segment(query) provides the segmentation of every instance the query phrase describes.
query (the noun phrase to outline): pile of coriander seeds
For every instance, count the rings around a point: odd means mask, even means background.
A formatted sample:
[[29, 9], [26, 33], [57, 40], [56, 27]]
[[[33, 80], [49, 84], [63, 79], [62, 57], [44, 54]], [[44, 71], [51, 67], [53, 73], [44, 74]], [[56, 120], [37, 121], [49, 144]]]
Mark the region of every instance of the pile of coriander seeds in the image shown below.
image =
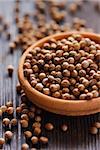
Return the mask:
[[90, 39], [89, 38], [85, 38], [81, 35], [77, 34], [74, 34], [66, 38], [59, 40], [51, 39], [46, 43], [44, 43], [42, 47], [37, 47], [33, 49], [27, 54], [24, 65], [23, 64], [24, 71], [24, 75], [28, 80], [30, 83], [32, 87], [46, 95], [67, 100], [89, 100], [93, 98], [96, 98], [100, 96], [100, 44], [96, 43]]

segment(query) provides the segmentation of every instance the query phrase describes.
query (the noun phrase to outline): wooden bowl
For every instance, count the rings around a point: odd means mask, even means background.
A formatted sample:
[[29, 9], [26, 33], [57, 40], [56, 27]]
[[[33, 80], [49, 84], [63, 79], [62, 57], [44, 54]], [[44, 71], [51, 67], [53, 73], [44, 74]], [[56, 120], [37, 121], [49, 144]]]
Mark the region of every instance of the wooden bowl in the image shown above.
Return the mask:
[[[23, 67], [24, 61], [26, 57], [26, 56], [29, 52], [32, 49], [38, 46], [41, 47], [43, 44], [44, 43], [48, 41], [49, 39], [54, 38], [58, 40], [64, 38], [66, 38], [72, 34], [74, 33], [60, 33], [55, 35], [49, 36], [40, 40], [27, 49], [22, 56], [19, 63], [18, 71], [18, 75], [20, 83], [22, 87], [30, 101], [31, 101], [38, 106], [48, 111], [58, 114], [74, 116], [86, 115], [93, 114], [99, 112], [100, 112], [100, 97], [92, 99], [93, 100], [66, 100], [54, 98], [50, 96], [45, 95], [42, 93], [41, 93], [33, 88], [24, 76], [23, 71]], [[95, 41], [96, 43], [100, 43], [100, 34], [88, 33], [78, 33], [80, 34], [84, 37], [90, 38], [90, 39]]]

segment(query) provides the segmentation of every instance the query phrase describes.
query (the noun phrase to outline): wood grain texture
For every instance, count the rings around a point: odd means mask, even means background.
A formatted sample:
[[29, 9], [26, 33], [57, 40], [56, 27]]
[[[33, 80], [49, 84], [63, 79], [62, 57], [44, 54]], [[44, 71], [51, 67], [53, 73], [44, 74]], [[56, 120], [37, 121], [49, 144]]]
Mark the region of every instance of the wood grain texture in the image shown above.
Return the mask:
[[[91, 124], [96, 120], [100, 120], [100, 113], [94, 115], [83, 117], [68, 117], [57, 115], [51, 114], [53, 113], [44, 112], [43, 117], [43, 123], [45, 123], [49, 121], [53, 122], [55, 125], [55, 130], [52, 132], [45, 132], [45, 129], [43, 132], [49, 137], [50, 141], [48, 147], [44, 148], [41, 149], [46, 150], [95, 150], [100, 150], [100, 129], [99, 132], [96, 136], [93, 136], [88, 133], [88, 129]], [[16, 93], [16, 84], [18, 79], [17, 78], [17, 71], [18, 61], [21, 54], [20, 50], [16, 51], [15, 51], [13, 55], [8, 54], [9, 49], [8, 48], [8, 43], [3, 37], [1, 38], [0, 39], [0, 105], [5, 104], [9, 99], [13, 100], [14, 107], [20, 103], [20, 98]], [[94, 9], [94, 1], [91, 0], [90, 2], [86, 2], [83, 7], [82, 10], [77, 12], [76, 16], [87, 20], [87, 26], [92, 28], [96, 31], [94, 32], [100, 33], [100, 13], [97, 13]], [[14, 5], [14, 1], [12, 0], [0, 0], [0, 14], [3, 14], [6, 18], [7, 20], [11, 22], [10, 32], [13, 34], [12, 39], [15, 37], [16, 29], [13, 19], [14, 19], [13, 12]], [[23, 137], [21, 130], [20, 124], [18, 124], [18, 128], [14, 135], [14, 137], [10, 145], [8, 144], [4, 145], [4, 150], [21, 150], [21, 145], [24, 141], [25, 140]], [[28, 11], [29, 12], [33, 11], [33, 6], [34, 0], [22, 0], [20, 8], [21, 8], [21, 15]], [[8, 64], [13, 64], [15, 68], [13, 78], [11, 79], [7, 77], [7, 73], [6, 68]], [[62, 133], [60, 129], [60, 125], [63, 123], [67, 123], [69, 128], [69, 129], [67, 133]], [[4, 136], [4, 130], [1, 123], [1, 118], [0, 120], [0, 136]], [[71, 22], [73, 16], [69, 15], [65, 18], [67, 22]]]

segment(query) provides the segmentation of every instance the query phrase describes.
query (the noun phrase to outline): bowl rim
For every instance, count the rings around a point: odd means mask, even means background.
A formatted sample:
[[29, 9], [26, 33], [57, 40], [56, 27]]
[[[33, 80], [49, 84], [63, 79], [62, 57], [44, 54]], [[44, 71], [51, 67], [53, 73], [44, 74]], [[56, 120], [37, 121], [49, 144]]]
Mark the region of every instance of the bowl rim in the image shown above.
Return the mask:
[[21, 84], [23, 84], [23, 85], [25, 89], [29, 89], [31, 93], [38, 95], [40, 95], [42, 100], [42, 98], [49, 99], [49, 101], [53, 101], [58, 102], [61, 104], [63, 103], [67, 103], [68, 105], [68, 103], [73, 105], [78, 104], [86, 104], [88, 103], [86, 102], [91, 103], [95, 104], [93, 103], [98, 101], [99, 100], [100, 102], [100, 97], [91, 99], [92, 100], [67, 100], [51, 97], [53, 96], [49, 96], [42, 93], [33, 88], [26, 78], [24, 77], [23, 68], [24, 61], [26, 57], [26, 56], [31, 50], [32, 49], [38, 46], [39, 45], [41, 45], [42, 46], [44, 42], [48, 41], [51, 38], [61, 39], [62, 38], [58, 38], [60, 37], [65, 38], [63, 37], [67, 37], [73, 34], [80, 34], [84, 37], [90, 38], [91, 39], [99, 43], [100, 43], [100, 34], [91, 33], [87, 32], [78, 32], [76, 31], [72, 32], [67, 32], [59, 33], [49, 36], [46, 37], [38, 41], [34, 44], [29, 47], [23, 54], [20, 59], [18, 67], [18, 77]]

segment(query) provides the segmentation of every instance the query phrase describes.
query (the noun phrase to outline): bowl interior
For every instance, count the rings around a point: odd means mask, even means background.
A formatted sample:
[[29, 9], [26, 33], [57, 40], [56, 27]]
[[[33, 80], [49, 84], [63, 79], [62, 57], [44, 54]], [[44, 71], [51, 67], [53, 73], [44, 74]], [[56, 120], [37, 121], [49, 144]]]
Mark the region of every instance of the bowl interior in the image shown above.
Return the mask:
[[[19, 67], [18, 67], [18, 77], [19, 77], [20, 84], [21, 83], [22, 87], [26, 93], [28, 93], [28, 92], [31, 93], [30, 95], [29, 94], [27, 94], [28, 95], [28, 98], [31, 94], [40, 98], [43, 100], [43, 102], [40, 102], [39, 103], [34, 101], [34, 100], [32, 100], [32, 96], [31, 96], [31, 99], [33, 103], [35, 103], [41, 107], [42, 106], [42, 108], [44, 108], [45, 109], [45, 104], [50, 103], [50, 104], [54, 104], [54, 108], [55, 108], [55, 105], [58, 105], [59, 102], [59, 108], [60, 106], [63, 106], [63, 108], [62, 109], [66, 109], [66, 104], [67, 106], [71, 106], [69, 107], [69, 110], [71, 110], [71, 107], [73, 111], [75, 111], [79, 109], [80, 106], [82, 105], [83, 106], [83, 108], [82, 107], [80, 108], [81, 110], [84, 111], [84, 107], [86, 107], [87, 108], [88, 105], [90, 107], [90, 106], [93, 106], [93, 105], [96, 107], [97, 107], [97, 104], [99, 105], [99, 108], [100, 108], [100, 97], [97, 98], [95, 98], [89, 101], [88, 100], [63, 100], [63, 99], [58, 99], [58, 98], [50, 97], [50, 96], [48, 96], [41, 93], [42, 93], [36, 90], [30, 85], [30, 83], [27, 81], [27, 79], [24, 77], [24, 74], [23, 74], [23, 66], [26, 56], [29, 52], [30, 51], [36, 47], [39, 46], [40, 47], [43, 45], [43, 43], [47, 42], [49, 39], [51, 39], [51, 38], [55, 38], [56, 40], [62, 39], [62, 38], [67, 38], [69, 36], [75, 33], [78, 33], [78, 32], [75, 32], [73, 33], [71, 32], [71, 33], [61, 33], [51, 36], [44, 38], [43, 39], [37, 42], [35, 44], [30, 47], [24, 52], [24, 54], [22, 55], [21, 59], [20, 58]], [[79, 33], [80, 34], [84, 37], [90, 38], [91, 40], [94, 40], [96, 43], [100, 43], [100, 35], [97, 34], [94, 34], [94, 33]], [[52, 108], [53, 108], [53, 105], [52, 105]], [[64, 108], [64, 105], [65, 105], [65, 108]], [[43, 104], [43, 103], [45, 103]], [[73, 109], [73, 108], [75, 108]], [[89, 108], [88, 109], [89, 110]], [[38, 100], [37, 100], [38, 101]], [[94, 105], [95, 104], [95, 105]], [[48, 106], [49, 107], [49, 106]], [[51, 107], [50, 107], [51, 108]], [[91, 109], [92, 109], [92, 108]], [[96, 108], [95, 109], [96, 109]]]

